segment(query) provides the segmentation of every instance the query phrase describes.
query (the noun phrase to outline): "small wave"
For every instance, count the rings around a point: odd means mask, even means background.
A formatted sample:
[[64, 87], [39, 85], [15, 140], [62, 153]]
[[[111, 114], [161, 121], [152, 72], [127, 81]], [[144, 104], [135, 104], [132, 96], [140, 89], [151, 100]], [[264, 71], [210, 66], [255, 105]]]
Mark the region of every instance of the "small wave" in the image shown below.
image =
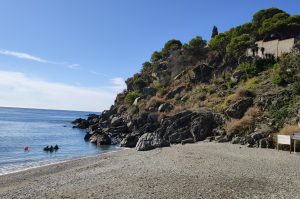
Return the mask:
[[112, 151], [109, 151], [94, 155], [82, 156], [64, 159], [58, 160], [50, 160], [35, 162], [28, 163], [28, 164], [10, 165], [1, 166], [0, 169], [0, 176], [24, 171], [36, 168], [58, 164], [70, 161], [78, 160], [93, 157], [95, 157], [99, 155], [107, 154], [117, 152], [121, 150], [126, 150], [129, 148], [114, 147], [116, 148]]

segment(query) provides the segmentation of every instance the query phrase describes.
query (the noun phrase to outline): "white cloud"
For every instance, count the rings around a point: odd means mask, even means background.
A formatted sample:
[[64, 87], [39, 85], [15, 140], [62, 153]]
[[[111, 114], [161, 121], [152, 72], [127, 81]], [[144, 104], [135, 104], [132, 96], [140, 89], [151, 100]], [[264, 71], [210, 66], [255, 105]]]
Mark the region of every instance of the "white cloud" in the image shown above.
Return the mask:
[[3, 49], [1, 49], [0, 52], [0, 54], [5, 55], [11, 56], [22, 59], [25, 59], [38, 62], [43, 63], [47, 63], [48, 61], [39, 57], [34, 56], [26, 53], [20, 52], [11, 51]]
[[21, 52], [11, 51], [4, 49], [0, 49], [0, 54], [10, 56], [21, 59], [24, 59], [41, 63], [45, 63], [57, 65], [62, 65], [68, 67], [66, 68], [75, 69], [79, 69], [80, 67], [80, 65], [78, 64], [71, 64], [67, 62], [60, 62], [50, 61], [46, 59], [41, 58], [36, 56], [31, 55], [27, 53]]
[[115, 85], [112, 87], [114, 87], [118, 90], [122, 90], [126, 89], [126, 84], [124, 79], [120, 77], [113, 77], [115, 78], [111, 78], [110, 80], [113, 85]]
[[56, 83], [29, 77], [23, 73], [17, 72], [0, 71], [0, 106], [15, 107], [41, 108], [56, 109], [74, 110], [97, 111], [101, 111], [108, 108], [112, 105], [116, 95], [124, 85], [122, 82], [122, 78], [113, 78], [112, 80], [113, 86], [109, 89], [99, 89], [80, 87], [73, 86], [61, 83]]
[[108, 77], [109, 77], [109, 75], [102, 73], [100, 73], [96, 71], [90, 70], [92, 71], [89, 71], [91, 74], [99, 76]]
[[68, 68], [73, 69], [79, 69], [80, 67], [80, 65], [78, 64], [71, 64], [67, 65]]

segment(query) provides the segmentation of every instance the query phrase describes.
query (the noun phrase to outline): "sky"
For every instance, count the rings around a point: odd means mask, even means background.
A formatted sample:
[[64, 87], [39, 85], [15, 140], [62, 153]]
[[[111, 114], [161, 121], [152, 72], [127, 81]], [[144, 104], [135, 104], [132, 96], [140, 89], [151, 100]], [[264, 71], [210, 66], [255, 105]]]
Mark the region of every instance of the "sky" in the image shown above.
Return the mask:
[[251, 21], [253, 15], [257, 10], [276, 7], [286, 11], [291, 14], [300, 14], [300, 0], [294, 0], [140, 0], [24, 0], [0, 0], [1, 4], [0, 9], [0, 106], [91, 111], [102, 111], [109, 108], [113, 104], [116, 94], [127, 88], [124, 82], [127, 78], [140, 71], [142, 63], [149, 60], [152, 53], [156, 50], [160, 50], [169, 39], [178, 39], [185, 43], [198, 35], [209, 41], [212, 27], [216, 25], [221, 33], [232, 27]]

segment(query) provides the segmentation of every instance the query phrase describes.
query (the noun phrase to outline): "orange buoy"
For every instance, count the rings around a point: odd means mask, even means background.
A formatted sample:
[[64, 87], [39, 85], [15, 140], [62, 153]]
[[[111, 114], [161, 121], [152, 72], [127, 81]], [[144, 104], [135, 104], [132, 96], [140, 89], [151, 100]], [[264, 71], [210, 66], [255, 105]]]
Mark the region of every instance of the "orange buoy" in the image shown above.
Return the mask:
[[29, 147], [27, 146], [25, 146], [24, 149], [25, 152], [28, 152], [29, 151]]

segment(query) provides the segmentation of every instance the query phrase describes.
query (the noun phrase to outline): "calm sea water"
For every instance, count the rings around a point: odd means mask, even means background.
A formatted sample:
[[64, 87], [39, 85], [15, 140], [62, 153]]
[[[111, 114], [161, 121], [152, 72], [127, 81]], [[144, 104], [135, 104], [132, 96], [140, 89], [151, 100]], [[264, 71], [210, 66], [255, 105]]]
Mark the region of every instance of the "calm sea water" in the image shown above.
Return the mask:
[[[110, 151], [116, 150], [115, 146], [96, 147], [95, 145], [84, 141], [85, 132], [81, 130], [72, 128], [71, 121], [79, 117], [85, 118], [90, 113], [86, 112], [49, 110], [30, 109], [10, 108], [0, 108], [0, 175], [27, 169], [30, 168], [62, 161], [78, 157], [98, 154]], [[47, 145], [54, 145], [56, 144], [61, 148], [56, 152], [51, 153], [43, 151], [43, 147]], [[24, 152], [24, 146], [29, 146], [29, 152]]]

